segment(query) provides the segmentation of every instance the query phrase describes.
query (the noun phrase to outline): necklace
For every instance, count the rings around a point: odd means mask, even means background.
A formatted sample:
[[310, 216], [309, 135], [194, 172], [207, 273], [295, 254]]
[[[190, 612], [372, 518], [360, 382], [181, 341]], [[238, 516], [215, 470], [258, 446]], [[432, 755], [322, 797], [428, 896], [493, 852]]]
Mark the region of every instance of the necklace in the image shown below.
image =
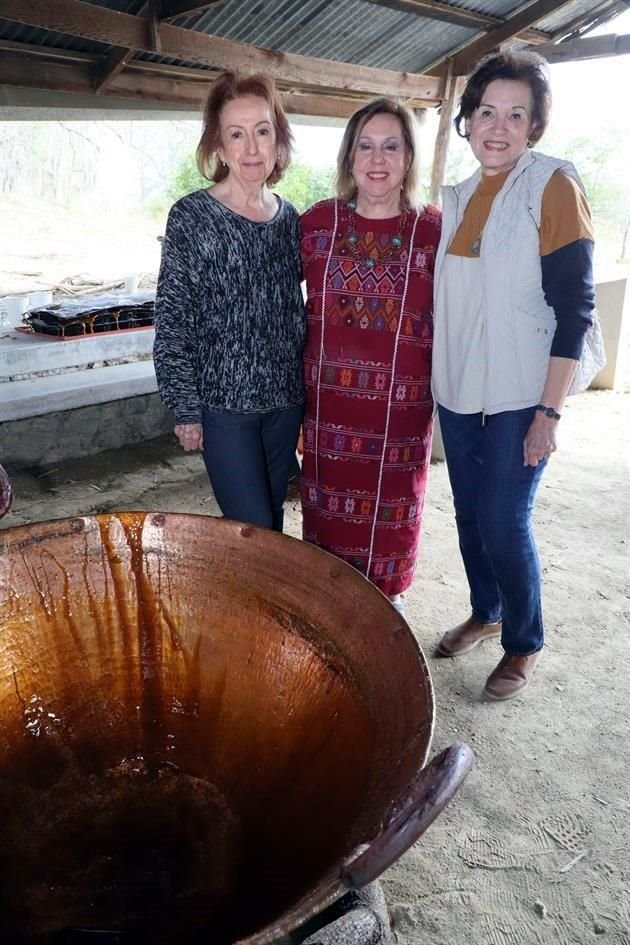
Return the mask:
[[475, 238], [470, 246], [470, 253], [476, 257], [480, 255], [481, 240], [483, 233], [483, 226], [476, 238]]
[[[469, 225], [467, 230], [477, 234], [470, 244], [469, 251], [471, 256], [476, 257], [480, 255], [483, 234], [494, 201], [515, 165], [512, 166], [499, 174], [481, 178], [474, 193], [470, 199], [469, 204], [471, 208]], [[468, 207], [465, 214], [469, 214]]]
[[358, 247], [360, 238], [356, 228], [356, 200], [347, 202], [349, 213], [348, 235], [347, 240], [354, 258], [371, 269], [377, 264], [383, 264], [389, 261], [395, 251], [400, 250], [404, 242], [403, 237], [407, 220], [407, 209], [401, 212], [396, 233], [389, 239], [389, 244], [378, 256], [374, 254], [376, 250], [376, 242], [368, 254], [360, 252]]
[[485, 224], [480, 225], [481, 216], [480, 199], [479, 189], [477, 188], [471, 199], [475, 201], [475, 207], [476, 211], [475, 218], [475, 230], [477, 231], [477, 235], [470, 245], [469, 250], [472, 256], [477, 257], [480, 255], [481, 242]]

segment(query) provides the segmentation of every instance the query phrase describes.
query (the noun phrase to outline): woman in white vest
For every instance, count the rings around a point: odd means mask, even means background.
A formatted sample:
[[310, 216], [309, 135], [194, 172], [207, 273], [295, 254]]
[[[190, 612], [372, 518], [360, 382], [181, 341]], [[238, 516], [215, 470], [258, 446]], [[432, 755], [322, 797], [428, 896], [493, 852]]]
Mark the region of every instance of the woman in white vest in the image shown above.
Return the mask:
[[454, 500], [460, 547], [470, 588], [471, 614], [465, 621], [447, 632], [438, 645], [439, 655], [453, 657], [470, 651], [484, 640], [500, 636], [504, 655], [487, 680], [484, 692], [489, 699], [510, 699], [526, 687], [544, 644], [539, 561], [531, 527], [531, 515], [540, 478], [556, 445], [556, 430], [594, 312], [594, 289], [592, 269], [593, 237], [590, 212], [577, 172], [571, 164], [531, 150], [544, 133], [549, 117], [550, 95], [547, 64], [537, 53], [508, 51], [485, 58], [467, 82], [454, 126], [467, 139], [481, 168], [458, 186], [444, 188], [442, 238], [435, 269], [435, 333], [433, 355], [433, 384]]

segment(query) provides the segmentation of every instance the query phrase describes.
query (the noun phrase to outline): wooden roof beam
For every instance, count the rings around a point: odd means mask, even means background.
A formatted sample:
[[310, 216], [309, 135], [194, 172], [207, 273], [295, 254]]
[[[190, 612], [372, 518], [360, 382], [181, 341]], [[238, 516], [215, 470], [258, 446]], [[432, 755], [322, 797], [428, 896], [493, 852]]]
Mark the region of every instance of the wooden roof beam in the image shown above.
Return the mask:
[[630, 34], [608, 34], [603, 36], [591, 37], [583, 37], [561, 43], [541, 47], [537, 50], [551, 63], [556, 63], [610, 57], [630, 53]]
[[160, 23], [160, 17], [162, 6], [162, 0], [149, 0], [143, 6], [142, 11], [147, 18], [151, 42], [152, 52], [161, 53]]
[[[114, 80], [133, 58], [134, 50], [127, 47], [113, 46], [106, 57], [93, 68], [93, 79], [94, 89], [97, 94], [103, 94]], [[150, 5], [145, 2], [136, 15], [145, 15]], [[155, 30], [155, 23], [151, 29]], [[155, 15], [155, 7], [152, 14]]]
[[375, 5], [392, 9], [399, 12], [415, 14], [427, 18], [440, 20], [455, 25], [462, 26], [475, 30], [487, 30], [501, 24], [502, 20], [491, 15], [479, 14], [455, 7], [439, 0], [367, 0]]
[[[372, 4], [401, 12], [441, 21], [479, 31], [488, 31], [505, 23], [504, 19], [488, 14], [480, 14], [452, 6], [439, 0], [366, 0]], [[531, 44], [551, 41], [552, 37], [547, 33], [533, 29], [526, 29], [518, 37]]]
[[161, 19], [166, 20], [172, 19], [186, 15], [192, 16], [202, 14], [208, 10], [226, 2], [226, 0], [206, 0], [206, 2], [199, 2], [199, 0], [162, 0]]
[[[162, 23], [160, 27], [161, 55], [193, 63], [202, 63], [221, 70], [237, 67], [246, 73], [262, 72], [278, 80], [312, 85], [322, 89], [344, 89], [366, 95], [394, 95], [433, 104], [441, 100], [439, 78], [356, 65], [286, 53], [281, 53]], [[0, 0], [0, 17], [38, 27], [138, 51], [153, 52], [147, 22], [142, 18], [75, 0], [31, 0], [26, 4], [19, 0]]]
[[[100, 59], [96, 54], [79, 52], [51, 47], [46, 48], [4, 40], [0, 40], [0, 52], [11, 54], [2, 60], [5, 70], [0, 69], [0, 84], [38, 87], [38, 74], [46, 77], [49, 89], [60, 92], [94, 92], [90, 77], [90, 70]], [[174, 92], [172, 103], [179, 104], [184, 103], [196, 107], [204, 102], [210, 86], [218, 74], [210, 70], [142, 60], [132, 60], [127, 65], [117, 84], [112, 80], [112, 95], [125, 94], [151, 101], [152, 86], [160, 94], [156, 101], [170, 101], [165, 95], [169, 89]], [[371, 97], [350, 92], [323, 92], [312, 87], [285, 83], [279, 80], [277, 85], [288, 112], [317, 116], [345, 118]], [[32, 60], [33, 56], [45, 61], [39, 74]], [[74, 65], [72, 70], [56, 70], [55, 66], [60, 63]], [[408, 100], [409, 107], [416, 107], [414, 100]], [[151, 83], [152, 78], [161, 79], [162, 83]]]
[[456, 102], [457, 78], [453, 75], [452, 62], [447, 62], [448, 69], [445, 81], [447, 95], [440, 109], [439, 123], [435, 141], [429, 193], [429, 203], [437, 203], [439, 196], [440, 189], [444, 181], [448, 156], [448, 149]]
[[611, 19], [619, 13], [627, 10], [628, 6], [627, 0], [606, 0], [606, 2], [600, 3], [596, 3], [589, 11], [578, 16], [561, 28], [557, 30], [551, 35], [550, 40], [554, 43], [566, 37], [571, 37], [573, 33], [584, 28], [587, 30], [594, 28], [603, 20]]
[[56, 47], [46, 47], [28, 43], [0, 39], [0, 50], [29, 58], [35, 57], [53, 60], [88, 63], [92, 65], [98, 62], [101, 57], [94, 53], [88, 53]]
[[48, 61], [7, 50], [0, 58], [0, 85], [5, 85], [72, 93], [83, 93], [94, 94], [89, 65], [81, 60], [73, 61]]
[[550, 34], [544, 31], [533, 28], [530, 28], [519, 31], [515, 36], [515, 38], [530, 45], [538, 45], [545, 44], [551, 41]]
[[[454, 56], [454, 75], [467, 75], [475, 64], [487, 53], [511, 39], [515, 38], [523, 30], [528, 28], [553, 13], [570, 4], [574, 0], [535, 0], [526, 5], [506, 20], [499, 26], [465, 47]], [[443, 64], [433, 72], [441, 74], [446, 70]]]
[[[205, 82], [187, 80], [181, 77], [182, 69], [172, 77], [164, 72], [158, 75], [144, 74], [134, 65], [133, 70], [118, 75], [111, 84], [106, 95], [95, 99], [96, 107], [104, 97], [121, 100], [121, 107], [140, 101], [181, 106], [201, 113], [214, 74], [204, 69]], [[0, 58], [0, 84], [75, 94], [94, 94], [89, 69], [83, 60], [75, 62], [34, 60], [9, 51]], [[280, 94], [287, 113], [323, 117], [348, 118], [367, 98], [359, 96], [345, 98], [316, 92], [286, 91], [280, 90]], [[203, 70], [194, 70], [197, 75]]]
[[[32, 61], [24, 56], [8, 54], [0, 58], [0, 85], [11, 85], [57, 92], [91, 94], [97, 109], [103, 97], [125, 99], [127, 106], [139, 101], [180, 105], [200, 112], [206, 99], [209, 86], [196, 82], [182, 81], [178, 78], [144, 76], [133, 73], [124, 73], [117, 76], [108, 89], [107, 96], [95, 97], [89, 69], [80, 63]], [[121, 102], [121, 107], [125, 107], [125, 102]]]
[[294, 114], [315, 117], [322, 117], [347, 119], [361, 106], [368, 101], [369, 97], [349, 99], [332, 95], [314, 94], [309, 95], [301, 93], [280, 92], [284, 108], [289, 115]]
[[94, 90], [97, 94], [104, 94], [115, 79], [131, 61], [134, 55], [134, 50], [127, 47], [112, 47], [109, 53], [96, 64], [92, 71], [92, 78]]

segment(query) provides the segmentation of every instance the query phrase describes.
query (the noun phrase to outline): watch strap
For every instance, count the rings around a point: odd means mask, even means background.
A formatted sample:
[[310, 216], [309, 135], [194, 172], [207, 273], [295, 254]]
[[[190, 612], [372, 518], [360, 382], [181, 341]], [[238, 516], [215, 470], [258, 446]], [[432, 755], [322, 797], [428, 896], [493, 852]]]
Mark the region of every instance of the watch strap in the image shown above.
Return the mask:
[[534, 410], [541, 412], [546, 416], [557, 421], [561, 419], [561, 414], [557, 412], [554, 408], [541, 404], [537, 404]]

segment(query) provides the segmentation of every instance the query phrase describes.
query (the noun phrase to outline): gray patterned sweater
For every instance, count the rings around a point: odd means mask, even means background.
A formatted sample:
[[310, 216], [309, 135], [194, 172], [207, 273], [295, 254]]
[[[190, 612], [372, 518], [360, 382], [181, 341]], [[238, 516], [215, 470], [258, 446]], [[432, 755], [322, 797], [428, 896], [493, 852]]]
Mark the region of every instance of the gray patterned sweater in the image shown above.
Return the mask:
[[269, 222], [254, 222], [230, 210], [202, 189], [180, 199], [171, 209], [167, 223], [156, 297], [154, 360], [160, 396], [173, 413], [176, 423], [200, 423], [204, 406], [223, 412], [268, 412], [304, 402], [302, 352], [307, 334], [301, 284], [298, 213], [292, 205], [280, 200], [277, 215]]

